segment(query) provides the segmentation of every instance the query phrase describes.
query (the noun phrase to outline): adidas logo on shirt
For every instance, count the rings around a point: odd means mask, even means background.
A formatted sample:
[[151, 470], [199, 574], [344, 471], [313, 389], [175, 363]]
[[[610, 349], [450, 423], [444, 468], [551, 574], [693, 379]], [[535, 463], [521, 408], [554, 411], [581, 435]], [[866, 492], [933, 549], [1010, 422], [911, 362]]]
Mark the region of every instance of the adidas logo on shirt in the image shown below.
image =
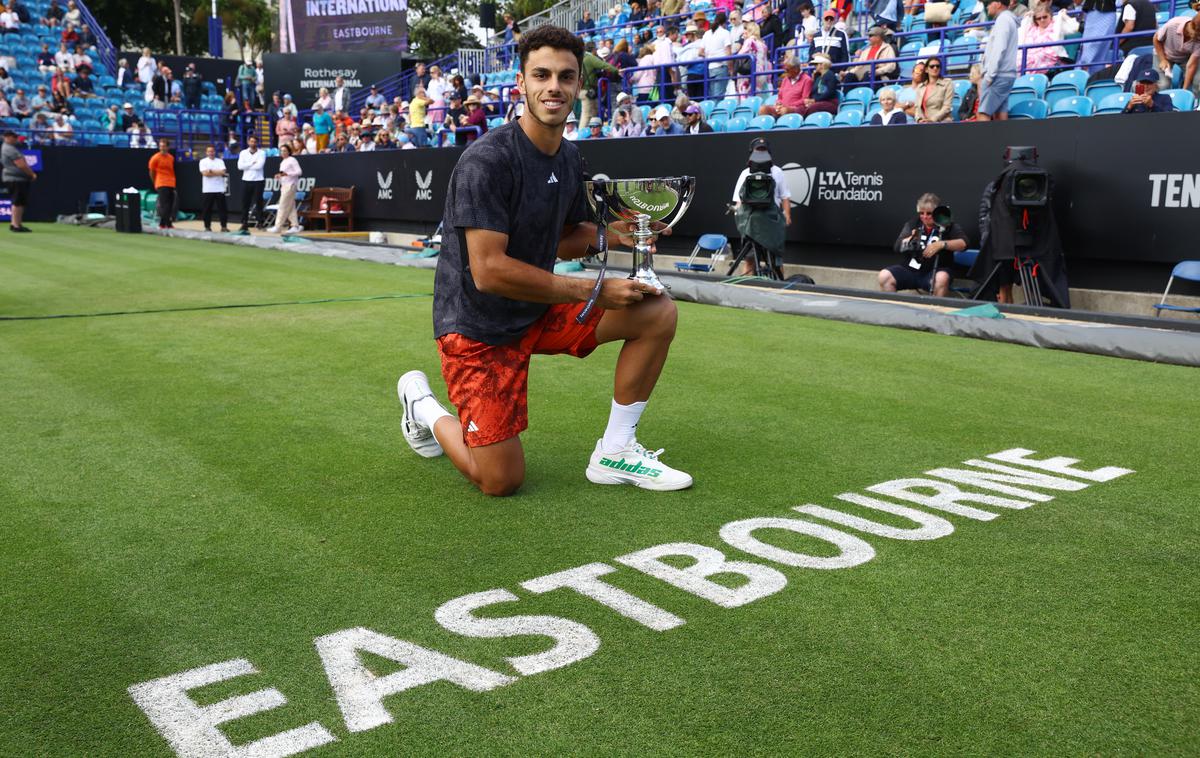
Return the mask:
[[554, 173], [552, 172], [549, 178], [547, 183], [558, 183], [558, 181]]
[[468, 422], [467, 428], [466, 430], [468, 433], [477, 432], [479, 431], [479, 429], [473, 420]]

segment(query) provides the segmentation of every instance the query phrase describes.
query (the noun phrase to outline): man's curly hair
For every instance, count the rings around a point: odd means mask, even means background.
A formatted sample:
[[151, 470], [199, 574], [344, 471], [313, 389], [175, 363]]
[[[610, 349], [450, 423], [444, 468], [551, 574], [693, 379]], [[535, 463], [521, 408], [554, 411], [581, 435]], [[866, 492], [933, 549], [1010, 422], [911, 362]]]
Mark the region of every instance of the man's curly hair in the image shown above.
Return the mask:
[[580, 38], [565, 28], [552, 25], [544, 25], [538, 27], [522, 36], [518, 46], [520, 70], [523, 71], [529, 54], [535, 50], [544, 47], [568, 51], [575, 56], [581, 72], [584, 53], [584, 44]]

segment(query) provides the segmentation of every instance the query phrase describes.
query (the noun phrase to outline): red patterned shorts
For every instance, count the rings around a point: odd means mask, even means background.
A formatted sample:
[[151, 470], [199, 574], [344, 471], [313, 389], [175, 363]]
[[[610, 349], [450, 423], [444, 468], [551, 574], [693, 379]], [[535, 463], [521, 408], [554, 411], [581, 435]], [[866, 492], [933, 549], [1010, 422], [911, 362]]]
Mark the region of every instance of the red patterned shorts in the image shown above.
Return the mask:
[[450, 401], [456, 406], [467, 445], [473, 447], [494, 444], [519, 435], [528, 426], [527, 393], [528, 368], [531, 354], [566, 354], [583, 358], [597, 348], [596, 329], [604, 310], [595, 307], [583, 325], [574, 320], [586, 304], [553, 304], [519, 341], [506, 345], [489, 345], [455, 333], [442, 336], [437, 341]]

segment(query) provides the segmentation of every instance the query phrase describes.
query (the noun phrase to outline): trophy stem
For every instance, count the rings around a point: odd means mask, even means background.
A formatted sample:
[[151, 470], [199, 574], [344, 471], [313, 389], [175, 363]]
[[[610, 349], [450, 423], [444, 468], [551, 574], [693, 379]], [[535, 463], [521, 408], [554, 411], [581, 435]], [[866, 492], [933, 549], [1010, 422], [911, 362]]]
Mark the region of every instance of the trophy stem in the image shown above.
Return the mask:
[[660, 292], [666, 290], [666, 285], [659, 279], [652, 266], [652, 251], [651, 240], [654, 236], [651, 226], [651, 217], [645, 213], [636, 215], [637, 228], [633, 232], [635, 243], [633, 250], [633, 267], [630, 277], [654, 288]]

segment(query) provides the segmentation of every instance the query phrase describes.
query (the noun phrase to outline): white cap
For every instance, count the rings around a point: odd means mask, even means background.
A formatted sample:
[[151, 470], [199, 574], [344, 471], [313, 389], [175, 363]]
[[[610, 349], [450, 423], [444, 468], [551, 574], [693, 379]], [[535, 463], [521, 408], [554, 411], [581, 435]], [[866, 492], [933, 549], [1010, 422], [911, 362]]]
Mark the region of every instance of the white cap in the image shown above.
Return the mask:
[[127, 102], [123, 104], [123, 108], [127, 108], [132, 109], [133, 105], [129, 102]]
[[617, 102], [622, 102], [630, 99], [630, 95], [626, 92], [620, 92], [616, 98]]
[[666, 108], [660, 104], [655, 110], [653, 114], [654, 119], [656, 120], [670, 117], [670, 111]]

